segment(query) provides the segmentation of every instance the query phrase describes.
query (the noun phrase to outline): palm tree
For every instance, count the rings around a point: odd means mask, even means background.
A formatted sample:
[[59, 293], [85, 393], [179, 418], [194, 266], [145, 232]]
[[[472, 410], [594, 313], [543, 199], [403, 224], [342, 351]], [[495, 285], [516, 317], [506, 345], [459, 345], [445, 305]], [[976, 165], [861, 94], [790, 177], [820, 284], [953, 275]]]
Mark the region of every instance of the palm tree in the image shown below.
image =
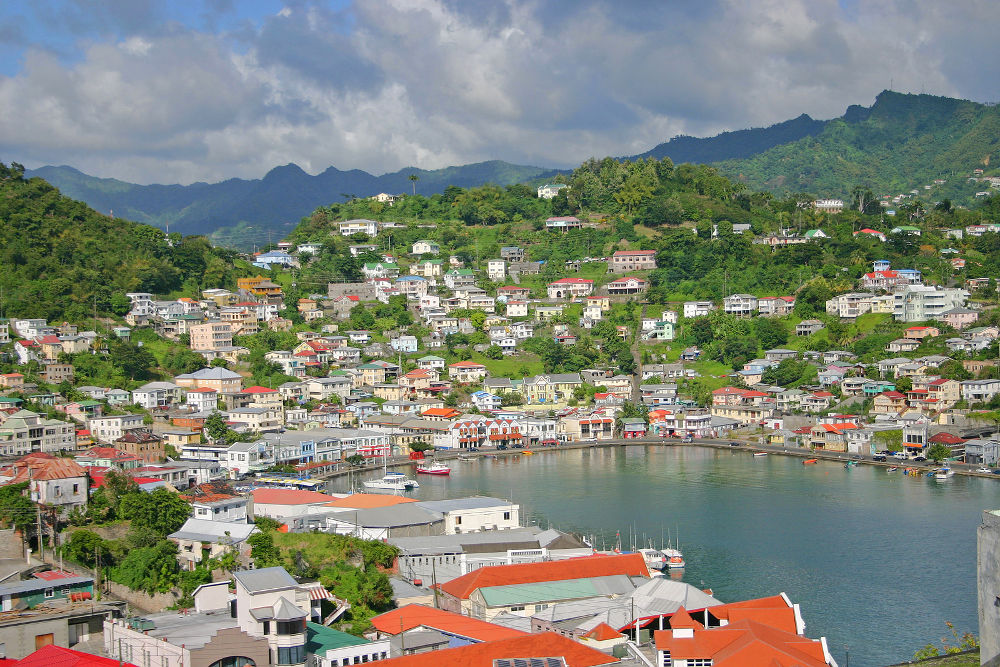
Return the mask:
[[419, 176], [415, 173], [411, 173], [408, 177], [412, 184], [413, 188], [413, 194], [415, 197], [415, 187], [416, 183], [419, 179]]

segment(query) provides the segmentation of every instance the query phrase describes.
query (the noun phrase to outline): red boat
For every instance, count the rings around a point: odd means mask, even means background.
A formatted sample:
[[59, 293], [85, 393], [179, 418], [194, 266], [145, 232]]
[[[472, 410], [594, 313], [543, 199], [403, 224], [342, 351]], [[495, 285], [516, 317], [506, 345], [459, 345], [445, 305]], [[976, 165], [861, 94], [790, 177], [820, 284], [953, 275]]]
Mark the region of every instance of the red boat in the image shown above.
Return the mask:
[[437, 475], [441, 476], [450, 475], [451, 468], [439, 462], [434, 462], [429, 464], [423, 463], [417, 465], [416, 469], [416, 473], [420, 474]]

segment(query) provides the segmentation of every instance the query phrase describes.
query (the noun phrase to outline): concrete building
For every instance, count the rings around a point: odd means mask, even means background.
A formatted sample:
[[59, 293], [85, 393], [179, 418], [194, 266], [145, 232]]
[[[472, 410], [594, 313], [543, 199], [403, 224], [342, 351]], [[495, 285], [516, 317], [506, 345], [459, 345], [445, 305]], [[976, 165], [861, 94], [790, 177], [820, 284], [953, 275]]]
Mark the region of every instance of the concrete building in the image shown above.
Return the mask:
[[893, 314], [896, 321], [911, 322], [920, 322], [938, 318], [952, 309], [964, 307], [969, 294], [966, 290], [955, 288], [939, 288], [922, 285], [908, 285], [894, 292], [893, 299]]
[[20, 456], [33, 452], [54, 452], [74, 449], [76, 445], [75, 427], [73, 423], [50, 419], [42, 415], [26, 410], [20, 410], [6, 418], [0, 426], [0, 455], [9, 456]]
[[612, 257], [608, 261], [608, 270], [612, 273], [626, 273], [634, 271], [651, 270], [656, 268], [655, 257], [655, 250], [621, 250], [613, 253]]
[[1000, 658], [1000, 510], [987, 510], [983, 512], [982, 524], [977, 528], [977, 567], [978, 611], [980, 648], [980, 665], [994, 665]]
[[192, 350], [213, 350], [232, 347], [233, 331], [232, 325], [228, 323], [214, 322], [190, 327], [190, 346]]

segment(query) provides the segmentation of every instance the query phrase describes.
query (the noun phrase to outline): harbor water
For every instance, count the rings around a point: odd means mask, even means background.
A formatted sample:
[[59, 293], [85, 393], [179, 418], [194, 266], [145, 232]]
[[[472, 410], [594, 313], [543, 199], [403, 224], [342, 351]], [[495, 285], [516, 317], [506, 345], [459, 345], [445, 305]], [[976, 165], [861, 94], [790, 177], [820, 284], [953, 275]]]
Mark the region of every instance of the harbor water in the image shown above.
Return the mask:
[[976, 532], [982, 510], [1000, 507], [1000, 480], [956, 476], [942, 482], [863, 465], [848, 469], [833, 461], [804, 466], [800, 458], [778, 456], [752, 457], [749, 451], [691, 447], [634, 446], [540, 452], [533, 456], [451, 462], [451, 477], [419, 476], [420, 488], [406, 495], [419, 499], [438, 499], [477, 494], [509, 498], [522, 505], [522, 523], [550, 526], [594, 538], [596, 548], [612, 548], [619, 533], [624, 547], [678, 539], [688, 564], [682, 578], [693, 585], [712, 588], [719, 600], [732, 601], [784, 592], [801, 606], [809, 637], [827, 636], [831, 651], [842, 667], [848, 654], [851, 666], [879, 666], [910, 660], [917, 649], [951, 634], [944, 623], [951, 622], [959, 632], [977, 631]]

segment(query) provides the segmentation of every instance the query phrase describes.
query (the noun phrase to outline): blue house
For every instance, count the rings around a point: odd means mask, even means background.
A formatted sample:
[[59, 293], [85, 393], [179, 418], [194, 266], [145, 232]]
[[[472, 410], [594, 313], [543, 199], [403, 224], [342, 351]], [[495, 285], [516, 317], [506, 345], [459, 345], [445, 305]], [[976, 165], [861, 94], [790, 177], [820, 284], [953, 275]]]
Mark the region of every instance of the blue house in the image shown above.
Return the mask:
[[287, 252], [276, 250], [272, 250], [265, 253], [259, 254], [254, 258], [253, 265], [258, 268], [267, 269], [277, 266], [284, 268], [295, 266], [295, 260]]

